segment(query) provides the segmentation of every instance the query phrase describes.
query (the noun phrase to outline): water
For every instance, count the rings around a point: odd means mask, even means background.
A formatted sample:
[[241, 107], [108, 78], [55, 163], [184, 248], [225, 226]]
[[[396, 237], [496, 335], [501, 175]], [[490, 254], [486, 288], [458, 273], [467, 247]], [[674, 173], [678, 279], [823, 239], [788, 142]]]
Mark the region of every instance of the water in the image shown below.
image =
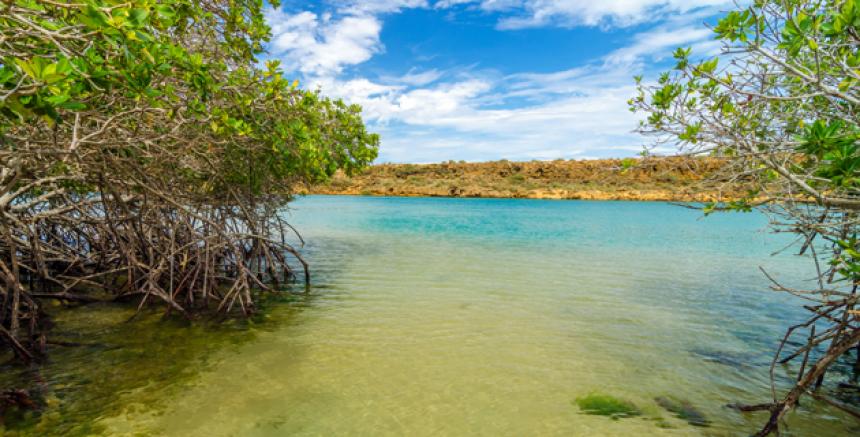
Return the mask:
[[[808, 258], [769, 255], [790, 241], [766, 233], [766, 217], [756, 214], [717, 215], [701, 220], [701, 213], [668, 204], [490, 199], [377, 198], [312, 196], [295, 201], [289, 215], [308, 243], [303, 249], [313, 268], [314, 286], [308, 294], [288, 293], [264, 301], [264, 314], [252, 320], [213, 325], [159, 320], [158, 314], [145, 314], [125, 324], [132, 311], [124, 307], [94, 306], [57, 313], [58, 329], [67, 340], [87, 342], [92, 346], [53, 349], [52, 361], [36, 375], [29, 371], [6, 377], [44, 380], [52, 413], [26, 416], [7, 425], [6, 434], [43, 435], [175, 435], [179, 436], [382, 435], [748, 435], [765, 421], [763, 414], [743, 415], [724, 406], [731, 402], [761, 403], [769, 399], [767, 367], [783, 328], [804, 316], [798, 302], [769, 290], [758, 265], [791, 285], [801, 285], [812, 273]], [[860, 432], [854, 420], [810, 400], [788, 418], [791, 435], [845, 435]], [[619, 419], [583, 414], [574, 401], [594, 392], [634, 402], [643, 415]], [[655, 403], [656, 396], [685, 401], [706, 416], [710, 427], [692, 426]], [[792, 375], [790, 368], [778, 370], [783, 379]]]

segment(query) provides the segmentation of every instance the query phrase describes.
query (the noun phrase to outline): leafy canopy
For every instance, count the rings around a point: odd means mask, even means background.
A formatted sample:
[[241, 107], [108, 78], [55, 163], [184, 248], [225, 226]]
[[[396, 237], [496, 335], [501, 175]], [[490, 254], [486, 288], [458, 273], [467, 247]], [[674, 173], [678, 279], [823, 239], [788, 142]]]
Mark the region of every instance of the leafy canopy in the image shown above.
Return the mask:
[[[860, 248], [857, 237], [860, 202], [860, 3], [856, 0], [755, 0], [747, 7], [727, 13], [713, 29], [715, 38], [724, 45], [721, 55], [697, 60], [688, 47], [674, 51], [675, 69], [661, 75], [654, 84], [637, 79], [639, 93], [630, 101], [631, 109], [644, 114], [639, 131], [658, 137], [658, 143], [673, 142], [686, 154], [720, 156], [726, 164], [721, 180], [728, 184], [743, 184], [754, 187], [746, 198], [717, 201], [705, 206], [705, 212], [720, 210], [750, 211], [755, 205], [770, 213], [775, 229], [796, 234], [799, 252], [814, 257], [818, 284], [811, 289], [797, 289], [774, 283], [774, 288], [796, 294], [815, 303], [807, 307], [814, 313], [802, 327], [814, 326], [801, 349], [790, 357], [805, 359], [803, 351], [825, 349], [806, 373], [796, 376], [797, 385], [782, 399], [766, 405], [773, 415], [759, 436], [775, 431], [780, 418], [822, 376], [836, 359], [860, 342], [860, 327], [856, 318], [860, 280]], [[828, 326], [815, 332], [815, 325], [822, 322]]]
[[[79, 158], [90, 152], [134, 157], [133, 165], [156, 165], [178, 181], [198, 180], [195, 188], [206, 192], [237, 183], [259, 194], [285, 182], [314, 181], [327, 178], [340, 168], [351, 172], [374, 160], [379, 137], [365, 132], [358, 108], [299, 89], [298, 84], [283, 77], [276, 61], [258, 69], [256, 56], [260, 55], [270, 32], [264, 21], [262, 0], [161, 1], [147, 0], [118, 1], [114, 0], [59, 1], [21, 0], [0, 5], [0, 29], [4, 42], [0, 50], [0, 134], [7, 134], [4, 146], [13, 151], [22, 141], [41, 142], [40, 148], [81, 149]], [[162, 148], [150, 161], [141, 161], [141, 149]], [[160, 157], [169, 157], [170, 163], [158, 162]]]

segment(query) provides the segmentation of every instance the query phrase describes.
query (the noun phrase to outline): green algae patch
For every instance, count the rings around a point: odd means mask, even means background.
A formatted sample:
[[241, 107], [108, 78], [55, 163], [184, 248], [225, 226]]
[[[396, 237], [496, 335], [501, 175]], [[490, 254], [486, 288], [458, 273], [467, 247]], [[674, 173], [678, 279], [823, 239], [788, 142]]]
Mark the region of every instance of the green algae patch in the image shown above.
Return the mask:
[[669, 397], [661, 397], [655, 397], [655, 402], [666, 410], [674, 414], [678, 418], [685, 421], [693, 426], [706, 427], [710, 426], [710, 422], [703, 413], [693, 406], [689, 401], [676, 399]]
[[592, 393], [583, 397], [577, 398], [575, 402], [582, 412], [586, 414], [608, 416], [614, 419], [638, 416], [641, 415], [641, 411], [631, 402], [613, 397], [605, 394]]

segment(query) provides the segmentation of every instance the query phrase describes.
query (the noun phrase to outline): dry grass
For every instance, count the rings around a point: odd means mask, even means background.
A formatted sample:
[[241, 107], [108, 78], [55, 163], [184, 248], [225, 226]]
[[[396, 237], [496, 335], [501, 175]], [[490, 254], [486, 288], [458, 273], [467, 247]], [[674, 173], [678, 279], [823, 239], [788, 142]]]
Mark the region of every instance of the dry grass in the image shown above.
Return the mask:
[[565, 160], [520, 162], [500, 161], [479, 163], [449, 162], [434, 164], [383, 164], [372, 166], [363, 173], [352, 177], [337, 174], [329, 183], [312, 187], [307, 192], [319, 194], [466, 197], [632, 200], [699, 201], [736, 198], [741, 191], [703, 182], [718, 171], [722, 164], [722, 160], [711, 158], [654, 157], [646, 159]]

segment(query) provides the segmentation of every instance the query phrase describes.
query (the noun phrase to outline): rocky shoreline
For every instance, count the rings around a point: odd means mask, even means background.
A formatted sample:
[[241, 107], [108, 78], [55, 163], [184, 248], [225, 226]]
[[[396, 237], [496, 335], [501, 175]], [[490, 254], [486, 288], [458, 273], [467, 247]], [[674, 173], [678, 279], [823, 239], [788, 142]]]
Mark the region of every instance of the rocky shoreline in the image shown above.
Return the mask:
[[514, 198], [698, 202], [733, 199], [739, 197], [741, 190], [725, 191], [708, 181], [722, 168], [722, 161], [714, 158], [653, 157], [645, 159], [622, 159], [534, 161], [524, 162], [499, 161], [478, 163], [450, 162], [435, 164], [384, 164], [374, 165], [361, 174], [350, 177], [339, 174], [326, 184], [305, 188], [302, 192], [312, 194], [394, 196]]

